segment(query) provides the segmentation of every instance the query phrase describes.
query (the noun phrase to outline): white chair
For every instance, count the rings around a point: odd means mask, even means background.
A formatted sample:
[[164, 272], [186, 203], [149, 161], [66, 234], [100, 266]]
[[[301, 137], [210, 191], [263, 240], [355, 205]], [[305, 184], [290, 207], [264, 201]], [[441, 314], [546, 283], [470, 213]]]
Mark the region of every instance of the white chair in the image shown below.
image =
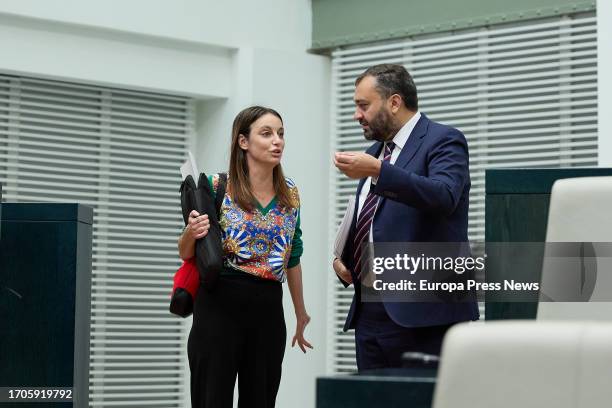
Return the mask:
[[[555, 300], [555, 302], [541, 301], [538, 306], [537, 320], [612, 320], [612, 303], [604, 301], [612, 299], [612, 257], [601, 257], [610, 250], [610, 245], [602, 244], [612, 242], [612, 177], [584, 177], [558, 180], [553, 185], [550, 201], [546, 242], [592, 242], [597, 258], [584, 258], [581, 266], [574, 257], [573, 262], [568, 259], [545, 257], [543, 267], [541, 285], [541, 300]], [[582, 289], [593, 288], [590, 302], [583, 301], [563, 302], [572, 299], [577, 300], [590, 291]], [[587, 247], [586, 252], [592, 249]]]
[[433, 408], [586, 408], [609, 407], [612, 403], [612, 323], [587, 322], [495, 321], [482, 324], [463, 323], [451, 328], [444, 340], [437, 383], [434, 396]]

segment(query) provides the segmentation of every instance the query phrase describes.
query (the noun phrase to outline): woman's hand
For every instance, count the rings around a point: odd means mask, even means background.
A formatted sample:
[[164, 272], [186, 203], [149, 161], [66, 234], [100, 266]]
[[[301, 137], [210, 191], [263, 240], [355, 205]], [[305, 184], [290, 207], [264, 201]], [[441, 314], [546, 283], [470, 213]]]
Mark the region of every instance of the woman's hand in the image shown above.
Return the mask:
[[210, 223], [207, 214], [201, 215], [196, 211], [192, 210], [189, 215], [187, 229], [186, 233], [190, 236], [189, 237], [195, 240], [205, 237], [208, 233], [210, 227]]
[[189, 215], [186, 226], [178, 240], [179, 257], [184, 260], [192, 258], [195, 254], [195, 246], [196, 240], [205, 237], [208, 233], [210, 226], [210, 222], [207, 214], [201, 215], [196, 211], [192, 210]]
[[292, 341], [292, 347], [294, 347], [297, 341], [298, 345], [303, 352], [306, 353], [306, 347], [313, 349], [313, 347], [308, 341], [304, 339], [304, 331], [306, 327], [310, 321], [310, 316], [305, 312], [296, 315], [296, 331]]
[[313, 349], [311, 344], [304, 339], [304, 331], [310, 320], [310, 316], [307, 314], [303, 296], [302, 273], [300, 264], [299, 264], [287, 269], [287, 280], [293, 303], [296, 319], [296, 330], [292, 342], [292, 348], [297, 343], [302, 351], [306, 354], [306, 347]]

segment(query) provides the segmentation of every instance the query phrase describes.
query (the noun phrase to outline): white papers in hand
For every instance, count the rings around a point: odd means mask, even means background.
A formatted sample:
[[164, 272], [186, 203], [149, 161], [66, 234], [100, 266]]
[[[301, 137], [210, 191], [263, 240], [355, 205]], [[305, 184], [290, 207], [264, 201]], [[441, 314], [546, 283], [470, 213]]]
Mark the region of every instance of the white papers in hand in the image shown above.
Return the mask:
[[335, 257], [340, 258], [345, 247], [353, 217], [354, 216], [355, 198], [353, 195], [349, 199], [346, 211], [342, 221], [338, 229], [335, 241], [334, 248], [333, 252]]
[[199, 172], [194, 158], [191, 152], [188, 152], [188, 157], [187, 159], [180, 168], [182, 179], [183, 181], [190, 174], [196, 184], [198, 182]]

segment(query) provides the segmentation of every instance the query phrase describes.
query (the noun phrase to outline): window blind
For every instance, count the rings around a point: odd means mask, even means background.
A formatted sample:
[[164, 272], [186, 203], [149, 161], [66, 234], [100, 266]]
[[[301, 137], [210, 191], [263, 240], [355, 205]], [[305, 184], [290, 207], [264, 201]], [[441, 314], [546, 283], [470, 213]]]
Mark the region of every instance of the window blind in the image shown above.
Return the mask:
[[94, 207], [91, 339], [90, 346], [90, 407], [146, 406], [182, 407], [188, 396], [184, 396], [186, 351], [184, 322], [168, 313], [172, 274], [179, 264], [175, 240], [182, 227], [179, 194], [180, 176], [179, 167], [184, 159], [188, 143], [194, 133], [194, 108], [192, 100], [180, 97], [5, 75], [0, 75], [0, 180], [5, 185], [3, 200], [14, 202], [76, 202]]
[[[471, 191], [470, 196], [469, 237], [472, 242], [484, 242], [484, 173], [487, 168], [519, 167], [523, 168], [589, 166], [597, 166], [597, 65], [596, 22], [595, 16], [591, 13], [517, 24], [509, 24], [338, 49], [332, 53], [332, 149], [336, 151], [363, 151], [369, 146], [352, 116], [354, 111], [353, 95], [355, 78], [368, 67], [380, 63], [395, 63], [404, 65], [413, 76], [418, 90], [420, 110], [434, 120], [461, 129], [467, 138], [470, 154]], [[330, 271], [328, 299], [332, 307], [328, 319], [328, 373], [356, 371], [353, 332], [343, 333], [342, 328], [352, 297], [352, 288], [344, 289]], [[332, 242], [350, 196], [354, 194], [358, 183], [333, 170], [330, 177], [330, 242]]]

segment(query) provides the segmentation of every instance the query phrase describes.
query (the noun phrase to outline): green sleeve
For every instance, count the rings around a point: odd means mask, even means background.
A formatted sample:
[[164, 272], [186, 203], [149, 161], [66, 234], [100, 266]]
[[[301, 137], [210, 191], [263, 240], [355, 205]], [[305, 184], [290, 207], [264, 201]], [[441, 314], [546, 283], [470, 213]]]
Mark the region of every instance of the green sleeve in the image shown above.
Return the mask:
[[300, 212], [298, 208], [298, 213], [294, 236], [293, 236], [291, 252], [288, 264], [288, 268], [291, 268], [300, 264], [300, 258], [303, 253], [303, 242], [301, 237], [302, 235], [302, 231], [300, 225]]
[[213, 177], [212, 175], [208, 175], [207, 177], [208, 179], [210, 190], [212, 193], [213, 199], [216, 199], [216, 191], [214, 190], [213, 183]]

